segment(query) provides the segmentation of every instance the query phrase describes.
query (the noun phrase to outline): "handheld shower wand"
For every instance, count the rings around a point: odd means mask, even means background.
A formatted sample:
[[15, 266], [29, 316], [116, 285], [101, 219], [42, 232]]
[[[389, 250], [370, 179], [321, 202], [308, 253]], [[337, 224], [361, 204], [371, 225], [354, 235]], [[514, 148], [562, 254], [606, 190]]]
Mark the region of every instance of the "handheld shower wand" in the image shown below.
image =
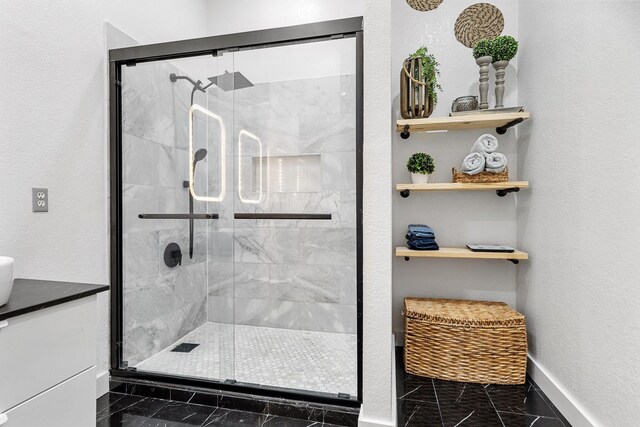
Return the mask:
[[[207, 150], [203, 148], [196, 151], [193, 160], [192, 164], [194, 180], [195, 181], [197, 163], [205, 159], [207, 155]], [[194, 230], [194, 221], [191, 217], [189, 220], [189, 256], [191, 260], [193, 257], [193, 252]], [[189, 213], [193, 215], [193, 197], [190, 190], [189, 193]], [[185, 180], [185, 186], [188, 187], [189, 186], [189, 182]]]

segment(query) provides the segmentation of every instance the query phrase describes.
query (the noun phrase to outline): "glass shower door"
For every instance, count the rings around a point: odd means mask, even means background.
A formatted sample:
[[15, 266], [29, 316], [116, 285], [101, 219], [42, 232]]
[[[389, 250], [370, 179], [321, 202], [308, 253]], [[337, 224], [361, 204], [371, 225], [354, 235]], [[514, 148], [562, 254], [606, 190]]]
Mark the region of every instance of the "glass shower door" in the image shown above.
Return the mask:
[[225, 55], [233, 56], [234, 72], [233, 157], [235, 184], [233, 195], [233, 237], [235, 358], [234, 379], [244, 383], [353, 397], [357, 396], [356, 221], [356, 195], [355, 38], [233, 52]]

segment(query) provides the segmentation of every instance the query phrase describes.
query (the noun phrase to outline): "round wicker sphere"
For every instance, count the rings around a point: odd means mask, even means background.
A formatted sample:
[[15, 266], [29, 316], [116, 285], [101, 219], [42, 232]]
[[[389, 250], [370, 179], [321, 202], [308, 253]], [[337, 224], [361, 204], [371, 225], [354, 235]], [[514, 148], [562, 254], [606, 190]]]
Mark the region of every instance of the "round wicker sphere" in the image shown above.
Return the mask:
[[456, 39], [464, 45], [472, 49], [478, 41], [485, 38], [494, 38], [501, 34], [504, 28], [504, 18], [500, 10], [494, 5], [487, 3], [477, 3], [466, 8], [458, 17], [455, 24], [455, 31]]
[[421, 11], [429, 11], [437, 8], [444, 0], [406, 0], [409, 6], [416, 10]]

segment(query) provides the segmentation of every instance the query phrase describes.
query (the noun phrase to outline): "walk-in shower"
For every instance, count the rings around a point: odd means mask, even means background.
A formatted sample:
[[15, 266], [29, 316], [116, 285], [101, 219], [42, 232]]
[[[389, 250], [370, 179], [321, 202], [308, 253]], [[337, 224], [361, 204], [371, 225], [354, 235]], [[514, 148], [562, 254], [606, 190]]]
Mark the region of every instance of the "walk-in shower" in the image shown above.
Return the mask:
[[112, 374], [117, 377], [129, 377], [339, 403], [356, 403], [360, 398], [362, 251], [361, 215], [362, 185], [362, 45], [361, 18], [115, 50], [110, 52], [111, 82]]

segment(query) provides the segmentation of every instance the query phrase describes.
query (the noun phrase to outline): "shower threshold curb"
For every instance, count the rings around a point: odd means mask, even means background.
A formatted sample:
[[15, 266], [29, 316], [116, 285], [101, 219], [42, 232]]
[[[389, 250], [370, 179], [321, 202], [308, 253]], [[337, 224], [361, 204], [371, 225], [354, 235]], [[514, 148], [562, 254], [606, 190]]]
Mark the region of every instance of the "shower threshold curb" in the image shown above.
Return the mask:
[[342, 406], [317, 403], [257, 395], [251, 395], [220, 390], [212, 390], [199, 387], [181, 386], [163, 382], [123, 378], [112, 375], [109, 382], [111, 392], [161, 399], [192, 404], [277, 416], [350, 427], [358, 426], [359, 407]]

